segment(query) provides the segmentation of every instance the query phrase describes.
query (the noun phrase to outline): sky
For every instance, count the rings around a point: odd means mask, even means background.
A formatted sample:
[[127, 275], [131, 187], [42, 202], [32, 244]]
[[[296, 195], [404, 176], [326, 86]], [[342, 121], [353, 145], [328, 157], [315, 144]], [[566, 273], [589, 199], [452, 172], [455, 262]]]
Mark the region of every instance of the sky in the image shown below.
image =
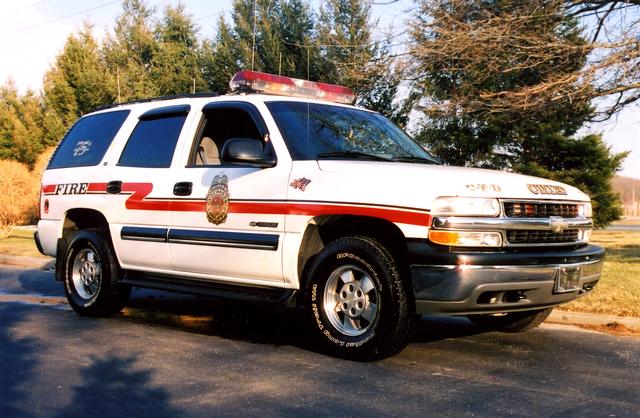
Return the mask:
[[[93, 23], [96, 37], [101, 38], [110, 30], [116, 17], [121, 11], [121, 0], [3, 0], [0, 15], [0, 85], [11, 78], [22, 92], [31, 89], [37, 91], [41, 89], [43, 76], [63, 47], [68, 35], [75, 33], [84, 22]], [[606, 122], [591, 125], [587, 128], [593, 132], [601, 132], [614, 152], [631, 151], [619, 174], [640, 179], [640, 105], [623, 110], [617, 117]], [[181, 0], [200, 28], [200, 36], [210, 38], [214, 33], [218, 16], [222, 14], [228, 16], [231, 6], [232, 0]], [[389, 5], [376, 5], [373, 10], [374, 17], [379, 19], [380, 33], [389, 28], [395, 33], [401, 32], [412, 2], [407, 0], [403, 0]], [[171, 4], [176, 5], [178, 0], [147, 0], [147, 4], [160, 10]]]

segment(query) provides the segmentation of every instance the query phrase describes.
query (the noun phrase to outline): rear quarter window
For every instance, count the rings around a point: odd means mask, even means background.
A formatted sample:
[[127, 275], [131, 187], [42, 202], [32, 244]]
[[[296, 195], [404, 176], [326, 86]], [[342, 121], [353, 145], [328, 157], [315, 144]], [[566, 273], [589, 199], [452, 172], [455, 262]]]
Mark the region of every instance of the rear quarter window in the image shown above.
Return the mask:
[[122, 110], [86, 116], [78, 120], [67, 133], [58, 147], [49, 164], [48, 169], [75, 167], [92, 166], [99, 164], [114, 138], [129, 114], [130, 110]]

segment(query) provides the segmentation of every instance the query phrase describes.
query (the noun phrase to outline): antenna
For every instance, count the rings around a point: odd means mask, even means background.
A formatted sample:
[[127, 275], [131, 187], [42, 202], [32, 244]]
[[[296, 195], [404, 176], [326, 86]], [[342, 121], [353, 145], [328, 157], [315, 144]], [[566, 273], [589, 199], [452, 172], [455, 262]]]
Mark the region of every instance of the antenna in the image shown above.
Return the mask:
[[120, 86], [119, 71], [119, 67], [116, 68], [117, 76], [117, 102], [120, 103], [121, 103], [121, 95]]
[[310, 80], [310, 46], [307, 46], [307, 80]]
[[255, 52], [256, 35], [257, 13], [257, 0], [254, 0], [253, 32], [252, 47], [251, 69], [252, 71], [254, 70]]

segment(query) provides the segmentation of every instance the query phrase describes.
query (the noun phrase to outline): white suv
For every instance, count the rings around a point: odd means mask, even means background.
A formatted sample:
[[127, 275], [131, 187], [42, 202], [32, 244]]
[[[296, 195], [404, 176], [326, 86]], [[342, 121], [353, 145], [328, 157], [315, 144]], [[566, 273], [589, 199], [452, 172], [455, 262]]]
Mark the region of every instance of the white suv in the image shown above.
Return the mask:
[[124, 306], [132, 286], [162, 289], [258, 302], [304, 307], [313, 336], [332, 354], [357, 359], [378, 359], [399, 352], [409, 341], [417, 314], [466, 315], [477, 324], [494, 330], [517, 331], [539, 325], [555, 306], [590, 292], [601, 275], [603, 249], [587, 244], [592, 226], [590, 198], [575, 188], [549, 180], [489, 170], [443, 166], [390, 121], [379, 114], [349, 105], [355, 96], [346, 88], [243, 70], [230, 83], [236, 94], [149, 100], [102, 109], [80, 118], [60, 143], [42, 179], [41, 215], [35, 240], [43, 253], [57, 257], [56, 278], [64, 282], [69, 303], [80, 314], [93, 316], [112, 315]]

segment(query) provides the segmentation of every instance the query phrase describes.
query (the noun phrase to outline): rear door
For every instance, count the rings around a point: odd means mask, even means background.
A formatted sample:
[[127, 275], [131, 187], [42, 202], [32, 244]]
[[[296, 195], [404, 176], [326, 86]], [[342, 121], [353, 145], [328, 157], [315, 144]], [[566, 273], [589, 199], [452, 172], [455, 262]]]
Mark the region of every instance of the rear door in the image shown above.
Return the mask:
[[117, 210], [112, 211], [111, 234], [122, 268], [161, 272], [165, 272], [171, 269], [171, 265], [167, 240], [173, 184], [171, 180], [172, 165], [176, 148], [186, 124], [190, 108], [190, 105], [176, 105], [152, 109], [142, 114], [123, 148], [115, 167], [109, 170], [107, 192], [112, 205], [117, 205]]

